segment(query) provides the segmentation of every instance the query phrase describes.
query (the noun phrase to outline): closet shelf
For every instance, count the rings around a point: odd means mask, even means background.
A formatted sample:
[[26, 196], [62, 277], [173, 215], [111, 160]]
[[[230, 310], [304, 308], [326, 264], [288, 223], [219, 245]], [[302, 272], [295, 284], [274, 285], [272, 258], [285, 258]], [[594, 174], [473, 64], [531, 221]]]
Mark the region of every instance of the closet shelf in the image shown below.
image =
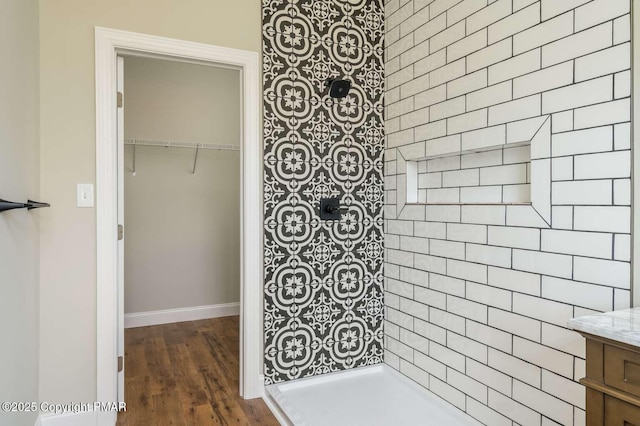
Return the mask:
[[146, 139], [128, 138], [124, 140], [125, 145], [142, 146], [174, 147], [177, 148], [206, 149], [230, 151], [240, 151], [240, 147], [235, 145], [214, 144], [183, 141], [163, 140]]

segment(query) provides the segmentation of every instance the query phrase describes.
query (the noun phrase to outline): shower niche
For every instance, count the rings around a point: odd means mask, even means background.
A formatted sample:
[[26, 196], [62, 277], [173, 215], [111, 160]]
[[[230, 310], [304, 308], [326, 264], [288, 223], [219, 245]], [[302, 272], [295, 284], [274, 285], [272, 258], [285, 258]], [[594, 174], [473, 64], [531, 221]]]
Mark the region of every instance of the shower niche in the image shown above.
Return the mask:
[[396, 160], [397, 208], [398, 214], [408, 205], [504, 205], [510, 207], [530, 210], [537, 223], [541, 218], [548, 227], [551, 223], [551, 119], [547, 116], [519, 121], [397, 147]]

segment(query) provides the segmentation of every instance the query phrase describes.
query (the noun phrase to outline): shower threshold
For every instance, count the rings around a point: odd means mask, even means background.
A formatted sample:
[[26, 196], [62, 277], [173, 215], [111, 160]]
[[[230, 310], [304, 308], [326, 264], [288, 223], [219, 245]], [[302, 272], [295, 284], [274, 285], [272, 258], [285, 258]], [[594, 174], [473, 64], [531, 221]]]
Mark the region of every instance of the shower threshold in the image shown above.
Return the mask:
[[268, 405], [276, 405], [283, 416], [279, 416], [281, 424], [299, 426], [437, 426], [458, 426], [481, 425], [477, 421], [458, 410], [422, 387], [385, 364], [370, 366], [272, 385], [266, 387], [266, 398]]

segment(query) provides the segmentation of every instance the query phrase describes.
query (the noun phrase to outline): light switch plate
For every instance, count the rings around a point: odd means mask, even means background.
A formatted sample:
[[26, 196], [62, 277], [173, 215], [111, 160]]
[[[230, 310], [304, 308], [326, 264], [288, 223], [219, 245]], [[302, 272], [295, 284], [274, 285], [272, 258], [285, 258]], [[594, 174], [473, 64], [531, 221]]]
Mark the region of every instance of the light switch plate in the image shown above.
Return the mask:
[[77, 207], [85, 208], [89, 208], [94, 207], [94, 188], [93, 184], [77, 184]]

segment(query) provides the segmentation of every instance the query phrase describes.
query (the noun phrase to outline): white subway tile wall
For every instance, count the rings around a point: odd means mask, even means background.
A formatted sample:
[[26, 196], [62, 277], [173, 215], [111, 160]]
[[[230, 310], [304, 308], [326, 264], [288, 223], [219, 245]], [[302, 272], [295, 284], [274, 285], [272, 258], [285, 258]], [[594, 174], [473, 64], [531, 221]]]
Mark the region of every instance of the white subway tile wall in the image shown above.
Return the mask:
[[[386, 362], [486, 425], [556, 425], [585, 425], [584, 389], [578, 382], [585, 372], [584, 338], [565, 327], [570, 317], [629, 307], [630, 273], [631, 174], [630, 137], [630, 0], [386, 0], [386, 113], [385, 242]], [[528, 206], [456, 205], [461, 204], [515, 203], [529, 201], [530, 146], [512, 146], [544, 119], [551, 116], [550, 173], [551, 227]], [[405, 172], [397, 161], [399, 148], [423, 151], [425, 157], [462, 150], [464, 155], [418, 161], [418, 202], [427, 204], [416, 211], [395, 204], [405, 186], [395, 184]], [[504, 148], [473, 152], [494, 145]]]

